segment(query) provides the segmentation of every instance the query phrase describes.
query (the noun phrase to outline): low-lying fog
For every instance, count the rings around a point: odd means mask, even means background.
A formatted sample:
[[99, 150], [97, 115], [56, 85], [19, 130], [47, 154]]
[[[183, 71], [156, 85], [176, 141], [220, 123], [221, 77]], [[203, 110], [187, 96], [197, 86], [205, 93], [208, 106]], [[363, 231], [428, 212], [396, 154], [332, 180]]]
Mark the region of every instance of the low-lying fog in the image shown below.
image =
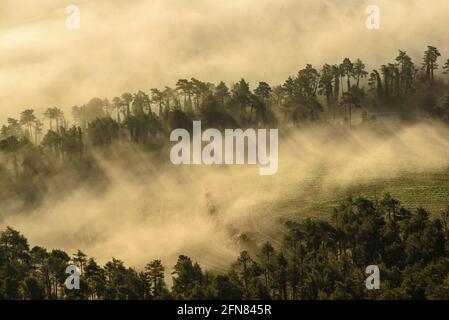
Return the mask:
[[[79, 249], [103, 263], [114, 257], [124, 260], [127, 265], [141, 267], [152, 259], [160, 258], [169, 270], [173, 266], [179, 253], [189, 255], [207, 269], [224, 270], [243, 248], [249, 244], [269, 240], [276, 244], [279, 240], [280, 218], [292, 218], [292, 212], [285, 212], [281, 204], [289, 199], [299, 199], [310, 192], [307, 182], [314, 181], [314, 197], [319, 198], [332, 191], [334, 187], [349, 187], [374, 179], [400, 175], [402, 171], [423, 172], [435, 172], [447, 168], [449, 160], [449, 129], [441, 124], [426, 122], [421, 124], [397, 125], [393, 128], [345, 130], [321, 127], [293, 131], [287, 134], [280, 129], [279, 152], [279, 170], [275, 176], [258, 176], [258, 165], [210, 166], [175, 166], [170, 162], [168, 148], [165, 162], [155, 161], [152, 157], [131, 146], [122, 146], [114, 153], [119, 157], [126, 157], [126, 161], [113, 161], [111, 157], [99, 159], [111, 182], [107, 191], [100, 195], [94, 195], [88, 190], [80, 189], [69, 196], [59, 200], [52, 199], [32, 213], [16, 214], [1, 222], [2, 227], [8, 225], [24, 233], [32, 245], [64, 249], [71, 253]], [[294, 211], [296, 218], [312, 214], [298, 206]]]

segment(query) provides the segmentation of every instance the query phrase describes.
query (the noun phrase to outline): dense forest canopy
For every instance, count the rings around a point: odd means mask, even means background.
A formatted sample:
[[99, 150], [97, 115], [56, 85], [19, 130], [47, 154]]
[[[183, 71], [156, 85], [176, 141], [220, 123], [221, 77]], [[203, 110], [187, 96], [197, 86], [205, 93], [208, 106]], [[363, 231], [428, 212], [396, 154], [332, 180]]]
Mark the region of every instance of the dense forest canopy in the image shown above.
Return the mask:
[[[378, 203], [362, 198], [345, 200], [333, 213], [332, 221], [314, 220], [307, 219], [301, 223], [285, 222], [285, 233], [282, 243], [276, 248], [268, 242], [261, 245], [252, 257], [248, 251], [243, 251], [224, 275], [205, 271], [188, 256], [180, 255], [175, 265], [170, 269], [172, 276], [172, 286], [169, 290], [165, 280], [165, 268], [160, 259], [151, 261], [141, 271], [125, 266], [123, 261], [114, 258], [103, 266], [79, 250], [71, 256], [63, 251], [55, 249], [48, 251], [44, 248], [36, 246], [30, 249], [27, 239], [16, 230], [8, 228], [0, 233], [0, 298], [5, 299], [449, 299], [449, 248], [448, 209], [435, 219], [430, 219], [428, 212], [421, 208], [413, 212], [402, 207], [398, 201], [387, 194]], [[381, 290], [367, 290], [365, 286], [365, 267], [373, 264], [378, 265], [381, 272]], [[68, 290], [64, 284], [68, 275], [64, 272], [69, 264], [75, 264], [81, 272], [80, 290]]]
[[[421, 62], [415, 63], [405, 51], [400, 50], [395, 59], [371, 71], [366, 70], [365, 64], [359, 59], [352, 60], [346, 57], [340, 64], [324, 64], [320, 69], [308, 64], [293, 77], [289, 77], [282, 85], [271, 86], [265, 82], [260, 82], [252, 91], [248, 82], [242, 79], [229, 87], [223, 82], [215, 84], [194, 79], [179, 79], [174, 88], [166, 87], [162, 89], [153, 88], [147, 92], [140, 90], [135, 93], [124, 93], [111, 99], [94, 98], [82, 106], [72, 106], [73, 124], [69, 124], [62, 109], [55, 107], [48, 108], [43, 115], [48, 123], [49, 132], [43, 133], [43, 120], [30, 108], [23, 111], [18, 119], [10, 118], [2, 127], [1, 134], [3, 139], [11, 137], [21, 138], [25, 137], [32, 142], [50, 146], [55, 133], [61, 135], [72, 128], [81, 129], [94, 145], [106, 145], [121, 135], [125, 135], [134, 142], [147, 142], [151, 138], [174, 128], [188, 126], [191, 119], [200, 118], [211, 127], [272, 125], [281, 120], [291, 122], [297, 125], [312, 121], [335, 119], [336, 113], [350, 126], [352, 122], [351, 113], [353, 109], [363, 107], [365, 118], [371, 111], [400, 112], [405, 116], [413, 116], [416, 112], [441, 118], [447, 120], [446, 108], [448, 101], [438, 101], [445, 93], [444, 79], [449, 72], [449, 59], [442, 63], [439, 60], [441, 55], [437, 48], [428, 45]], [[436, 79], [435, 74], [439, 68], [439, 64], [442, 64], [442, 78]]]

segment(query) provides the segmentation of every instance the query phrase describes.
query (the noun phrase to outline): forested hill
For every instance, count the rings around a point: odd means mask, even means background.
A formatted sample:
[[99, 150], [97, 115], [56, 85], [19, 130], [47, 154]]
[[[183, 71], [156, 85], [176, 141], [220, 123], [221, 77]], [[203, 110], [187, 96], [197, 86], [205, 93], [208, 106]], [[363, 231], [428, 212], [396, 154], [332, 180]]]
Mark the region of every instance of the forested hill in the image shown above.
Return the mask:
[[[335, 209], [331, 221], [313, 220], [308, 219], [300, 223], [289, 222], [285, 223], [285, 234], [281, 245], [275, 248], [268, 242], [260, 246], [257, 253], [253, 255], [244, 250], [224, 275], [205, 271], [189, 257], [180, 255], [176, 264], [170, 268], [173, 286], [168, 290], [165, 280], [165, 267], [160, 260], [149, 261], [143, 270], [137, 270], [126, 266], [123, 261], [114, 258], [103, 266], [80, 251], [71, 256], [64, 251], [39, 247], [30, 248], [27, 239], [16, 230], [9, 228], [0, 233], [0, 299], [326, 299], [449, 299], [449, 210], [444, 211], [438, 218], [430, 219], [428, 213], [422, 208], [412, 212], [400, 206], [399, 202], [387, 194], [383, 199], [376, 203], [363, 198], [345, 200]], [[378, 265], [381, 276], [380, 290], [368, 290], [365, 286], [365, 268], [369, 265]], [[81, 273], [79, 290], [68, 290], [64, 284], [68, 276], [65, 272], [67, 265], [76, 265]]]
[[[124, 93], [110, 100], [94, 98], [82, 106], [73, 106], [72, 111], [74, 122], [68, 120], [61, 108], [55, 107], [48, 108], [44, 114], [45, 120], [31, 108], [24, 110], [18, 119], [9, 118], [0, 131], [0, 200], [5, 211], [12, 203], [14, 207], [38, 205], [51, 187], [46, 183], [51, 177], [62, 185], [54, 188], [62, 191], [90, 181], [101, 185], [106, 179], [92, 155], [95, 150], [106, 151], [118, 143], [131, 143], [144, 149], [156, 151], [167, 144], [169, 133], [176, 128], [192, 129], [192, 120], [202, 120], [202, 128], [270, 127], [283, 128], [319, 125], [341, 126], [347, 128], [375, 126], [377, 120], [387, 114], [407, 121], [432, 118], [445, 122], [449, 121], [449, 88], [446, 80], [449, 69], [449, 58], [445, 63], [440, 63], [441, 55], [437, 48], [429, 46], [424, 53], [422, 61], [414, 62], [406, 52], [400, 50], [394, 60], [370, 72], [366, 70], [365, 65], [359, 58], [351, 61], [348, 57], [338, 64], [324, 64], [320, 69], [308, 64], [294, 76], [287, 79], [282, 85], [273, 86], [261, 81], [252, 91], [248, 82], [242, 79], [229, 87], [224, 83], [214, 84], [193, 79], [178, 79], [176, 88], [152, 89], [148, 92]], [[67, 178], [66, 172], [74, 173]]]
[[[449, 70], [449, 58], [439, 70], [440, 53], [436, 47], [428, 46], [420, 63], [415, 63], [406, 52], [400, 50], [395, 60], [369, 72], [360, 58], [353, 61], [346, 57], [340, 64], [324, 64], [320, 69], [308, 64], [294, 76], [290, 77], [281, 85], [272, 86], [262, 81], [251, 91], [249, 83], [242, 79], [229, 87], [223, 82], [215, 84], [194, 79], [178, 79], [175, 88], [152, 89], [148, 92], [140, 90], [134, 94], [124, 93], [112, 98], [93, 98], [84, 105], [71, 107], [73, 122], [68, 120], [62, 109], [55, 107], [48, 108], [43, 115], [48, 123], [48, 132], [44, 132], [43, 118], [31, 108], [22, 111], [19, 119], [11, 118], [2, 126], [0, 137], [4, 140], [13, 137], [20, 139], [27, 138], [30, 142], [51, 149], [61, 149], [60, 153], [75, 151], [78, 146], [77, 139], [99, 146], [105, 146], [120, 138], [138, 143], [149, 144], [158, 137], [176, 128], [191, 128], [191, 119], [201, 119], [206, 127], [222, 128], [271, 126], [289, 123], [298, 126], [316, 122], [344, 123], [349, 126], [375, 120], [375, 114], [398, 115], [405, 119], [432, 117], [448, 121], [447, 79]], [[9, 144], [5, 141], [3, 148], [15, 148], [12, 139]], [[353, 112], [358, 110], [362, 117], [352, 118]], [[66, 145], [58, 140], [67, 141]]]
[[[104, 194], [110, 186], [110, 177], [105, 171], [99, 155], [137, 169], [139, 163], [130, 158], [138, 151], [168, 162], [167, 149], [170, 131], [177, 128], [192, 129], [192, 120], [201, 120], [203, 128], [280, 128], [283, 132], [293, 129], [333, 127], [334, 132], [354, 132], [368, 128], [386, 135], [382, 125], [385, 115], [407, 123], [418, 123], [424, 120], [445, 125], [449, 122], [449, 87], [447, 83], [449, 60], [443, 60], [437, 48], [428, 46], [421, 61], [415, 61], [403, 50], [391, 61], [369, 72], [361, 60], [345, 58], [341, 63], [315, 67], [309, 64], [281, 85], [273, 86], [263, 81], [252, 87], [243, 79], [229, 86], [222, 82], [214, 84], [194, 79], [178, 79], [175, 88], [152, 89], [148, 92], [124, 93], [110, 99], [94, 98], [80, 106], [72, 106], [72, 119], [59, 107], [49, 107], [43, 115], [38, 115], [30, 105], [16, 118], [9, 118], [0, 131], [0, 224], [4, 225], [4, 218], [19, 215], [26, 218], [49, 199], [55, 201], [72, 197], [82, 187], [94, 195]], [[376, 197], [355, 197], [342, 202], [339, 192], [339, 199], [311, 206], [326, 212], [329, 219], [283, 219], [281, 243], [258, 245], [257, 252], [242, 252], [226, 273], [206, 272], [195, 262], [195, 257], [180, 256], [175, 266], [167, 266], [167, 271], [173, 271], [173, 287], [167, 288], [164, 278], [165, 269], [160, 260], [150, 261], [144, 270], [130, 268], [116, 258], [102, 266], [80, 252], [72, 256], [61, 250], [38, 247], [30, 248], [25, 237], [13, 229], [6, 229], [0, 235], [0, 299], [52, 299], [67, 298], [100, 299], [232, 298], [315, 299], [378, 298], [404, 299], [449, 298], [448, 213], [440, 204], [431, 207], [433, 218], [415, 202], [412, 208], [402, 208], [398, 201], [387, 195], [381, 200]], [[81, 290], [67, 291], [63, 285], [66, 265], [77, 264], [82, 273]], [[382, 290], [364, 290], [365, 267], [372, 264], [379, 265], [382, 277]], [[397, 192], [416, 200], [416, 195], [429, 199], [424, 192], [415, 188], [412, 193], [401, 181]], [[287, 199], [291, 212], [296, 213], [303, 199]], [[448, 185], [440, 182], [441, 196], [444, 202]], [[316, 197], [315, 189], [309, 187], [309, 193]], [[155, 161], [155, 172], [160, 161]]]

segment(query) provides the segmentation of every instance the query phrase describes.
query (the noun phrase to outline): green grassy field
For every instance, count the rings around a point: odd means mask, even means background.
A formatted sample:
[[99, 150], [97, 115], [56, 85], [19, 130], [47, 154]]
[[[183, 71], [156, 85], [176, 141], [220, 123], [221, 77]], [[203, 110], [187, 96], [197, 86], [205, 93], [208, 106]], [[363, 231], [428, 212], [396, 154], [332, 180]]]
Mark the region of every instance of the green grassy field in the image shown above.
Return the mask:
[[291, 192], [283, 199], [278, 203], [274, 205], [273, 211], [280, 216], [287, 217], [294, 220], [306, 217], [329, 217], [334, 209], [345, 197], [352, 196], [352, 197], [363, 196], [373, 200], [381, 198], [383, 194], [388, 192], [395, 198], [399, 200], [404, 207], [411, 209], [415, 209], [418, 207], [423, 207], [433, 214], [438, 214], [446, 208], [449, 204], [449, 169], [440, 172], [426, 173], [401, 172], [393, 177], [388, 177], [366, 181], [359, 183], [355, 183], [347, 187], [334, 187], [323, 188], [322, 177], [318, 176], [303, 183], [295, 187], [297, 192]]

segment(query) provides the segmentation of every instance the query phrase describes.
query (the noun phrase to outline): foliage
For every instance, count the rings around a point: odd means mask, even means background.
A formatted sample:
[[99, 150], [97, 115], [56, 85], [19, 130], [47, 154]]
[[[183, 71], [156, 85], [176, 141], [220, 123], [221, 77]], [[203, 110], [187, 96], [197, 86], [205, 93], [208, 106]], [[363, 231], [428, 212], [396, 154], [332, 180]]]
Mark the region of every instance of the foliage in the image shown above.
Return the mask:
[[[114, 258], [102, 267], [79, 250], [71, 257], [61, 250], [48, 251], [40, 246], [30, 249], [27, 239], [17, 231], [9, 228], [0, 233], [0, 298], [5, 299], [260, 299], [449, 299], [449, 244], [448, 211], [442, 213], [441, 218], [431, 219], [426, 211], [420, 208], [413, 212], [403, 208], [397, 200], [386, 194], [380, 202], [373, 202], [363, 198], [348, 198], [335, 209], [331, 222], [320, 220], [308, 220], [287, 223], [282, 245], [276, 249], [269, 243], [261, 244], [254, 260], [248, 251], [243, 251], [225, 274], [217, 274], [203, 271], [199, 264], [184, 255], [180, 255], [172, 270], [173, 284], [169, 291], [165, 281], [165, 268], [160, 260], [154, 260], [148, 263], [142, 272], [125, 266], [123, 262]], [[81, 271], [81, 289], [70, 291], [64, 287], [66, 266], [74, 263]], [[381, 274], [381, 290], [369, 290], [365, 288], [365, 267], [373, 264], [379, 266]]]

